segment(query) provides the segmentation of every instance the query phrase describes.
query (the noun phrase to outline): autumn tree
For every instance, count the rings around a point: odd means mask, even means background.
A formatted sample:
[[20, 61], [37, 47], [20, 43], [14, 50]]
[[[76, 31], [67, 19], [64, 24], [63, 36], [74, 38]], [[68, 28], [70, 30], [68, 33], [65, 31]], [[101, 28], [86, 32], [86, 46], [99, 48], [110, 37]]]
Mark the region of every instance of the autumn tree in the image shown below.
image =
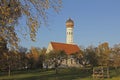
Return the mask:
[[114, 45], [114, 47], [112, 49], [111, 56], [112, 60], [111, 58], [112, 63], [111, 63], [113, 67], [115, 67], [116, 70], [119, 70], [116, 68], [120, 67], [120, 44], [118, 44]]
[[8, 71], [8, 75], [10, 76], [11, 70], [15, 69], [14, 70], [16, 69], [18, 64], [16, 63], [18, 63], [17, 60], [18, 62], [17, 58], [17, 54], [13, 51], [9, 51], [7, 48], [7, 40], [5, 40], [1, 35], [0, 40], [0, 62], [1, 66], [0, 64], [0, 70], [3, 71]]
[[28, 64], [27, 64], [30, 69], [36, 69], [37, 68], [42, 69], [43, 67], [43, 63], [45, 59], [46, 48], [42, 48], [42, 49], [34, 47], [32, 47], [29, 53], [26, 54], [26, 55], [28, 59]]
[[[42, 23], [46, 24], [47, 22], [48, 17], [47, 13], [48, 15], [48, 10], [54, 9], [55, 12], [58, 12], [60, 10], [61, 6], [61, 0], [0, 0], [0, 36], [2, 36], [8, 41], [9, 47], [14, 48], [16, 48], [19, 41], [19, 39], [17, 35], [18, 31], [19, 32], [24, 36], [27, 36], [25, 35], [29, 34], [31, 39], [33, 40], [31, 41], [35, 41], [36, 34], [39, 27]], [[23, 17], [25, 21], [27, 26], [25, 27], [19, 26], [19, 27], [15, 24], [19, 24], [20, 21], [18, 21], [20, 17]], [[29, 31], [26, 31], [27, 30]]]
[[4, 70], [5, 69], [5, 65], [4, 65], [6, 61], [5, 60], [6, 56], [3, 54], [6, 54], [8, 51], [7, 46], [7, 42], [4, 38], [0, 37], [0, 62], [1, 66], [0, 64], [0, 70]]
[[16, 70], [20, 69], [19, 68], [19, 63], [20, 65], [18, 57], [18, 52], [16, 51], [9, 51], [7, 52], [3, 52], [2, 59], [1, 57], [2, 61], [1, 59], [1, 66], [0, 64], [1, 71], [5, 71], [8, 72], [9, 77], [11, 73], [11, 71]]
[[104, 66], [108, 66], [109, 62], [109, 56], [111, 51], [109, 47], [109, 44], [107, 42], [103, 42], [105, 43], [100, 44], [97, 49], [97, 53], [99, 58], [98, 62], [99, 60], [99, 65]]
[[31, 49], [29, 53], [27, 54], [29, 61], [28, 62], [29, 68], [33, 69], [37, 68], [37, 66], [39, 59], [39, 54], [38, 50], [34, 47], [31, 47]]

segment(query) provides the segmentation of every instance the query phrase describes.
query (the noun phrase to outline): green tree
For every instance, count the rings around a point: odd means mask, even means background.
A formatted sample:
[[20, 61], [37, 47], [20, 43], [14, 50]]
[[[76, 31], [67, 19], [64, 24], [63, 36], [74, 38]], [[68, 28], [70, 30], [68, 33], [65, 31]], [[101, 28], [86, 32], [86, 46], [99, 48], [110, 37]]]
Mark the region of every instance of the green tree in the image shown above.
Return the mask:
[[71, 54], [76, 61], [78, 63], [84, 66], [85, 66], [85, 62], [84, 55], [84, 51], [80, 50], [80, 51], [73, 54]]
[[96, 48], [92, 46], [90, 46], [86, 49], [85, 49], [84, 53], [84, 57], [89, 64], [94, 67], [94, 66], [98, 66], [98, 56], [96, 52]]
[[56, 74], [58, 73], [58, 68], [62, 63], [63, 60], [67, 58], [67, 54], [63, 51], [52, 51], [47, 54], [46, 55], [46, 61], [48, 65], [49, 66], [53, 66], [51, 67], [55, 68]]
[[27, 69], [28, 59], [26, 55], [27, 53], [27, 48], [20, 46], [18, 48], [18, 54], [17, 55], [18, 65], [19, 63], [18, 68], [19, 70], [23, 69]]
[[39, 63], [38, 64], [41, 70], [43, 67], [43, 66], [45, 59], [46, 51], [47, 49], [46, 48], [43, 48], [38, 50], [39, 52], [39, 62], [38, 60]]
[[[36, 33], [39, 27], [42, 23], [46, 23], [45, 24], [47, 23], [48, 16], [47, 18], [48, 14], [47, 16], [48, 12], [48, 10], [54, 9], [55, 12], [58, 12], [60, 10], [61, 6], [61, 0], [0, 0], [0, 35], [4, 37], [8, 42], [10, 46], [10, 47], [15, 48], [16, 48], [19, 40], [20, 39], [16, 36], [18, 35], [15, 33], [20, 31], [23, 35], [24, 36], [26, 36], [26, 34], [29, 34], [31, 39], [34, 41], [35, 41]], [[16, 25], [17, 24], [20, 22], [18, 21], [20, 17], [24, 17], [26, 21], [26, 25], [28, 26], [24, 27], [20, 26], [20, 27], [16, 27]], [[19, 30], [16, 31], [16, 28]], [[27, 29], [28, 27], [28, 31], [26, 31]], [[22, 29], [22, 33], [21, 31]]]

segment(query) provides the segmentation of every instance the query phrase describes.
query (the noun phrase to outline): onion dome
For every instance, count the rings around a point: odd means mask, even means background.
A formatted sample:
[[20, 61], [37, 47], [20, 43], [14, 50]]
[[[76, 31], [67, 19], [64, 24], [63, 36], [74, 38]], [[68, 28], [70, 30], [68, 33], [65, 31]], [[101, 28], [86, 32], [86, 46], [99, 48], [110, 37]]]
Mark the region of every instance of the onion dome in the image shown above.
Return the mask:
[[74, 25], [74, 22], [70, 17], [66, 22], [66, 27], [72, 27], [73, 29]]

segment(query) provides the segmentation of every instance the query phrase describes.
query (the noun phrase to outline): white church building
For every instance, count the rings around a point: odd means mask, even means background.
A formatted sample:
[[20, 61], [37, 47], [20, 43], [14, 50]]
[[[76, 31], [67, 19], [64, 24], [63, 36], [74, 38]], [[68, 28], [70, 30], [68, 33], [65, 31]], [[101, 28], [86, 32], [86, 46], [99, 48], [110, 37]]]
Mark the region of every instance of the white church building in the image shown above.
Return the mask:
[[[66, 22], [66, 43], [56, 42], [50, 42], [47, 49], [46, 53], [47, 53], [51, 52], [49, 51], [58, 50], [56, 51], [61, 50], [65, 51], [65, 53], [69, 56], [76, 53], [80, 51], [80, 47], [79, 49], [78, 45], [75, 44], [73, 40], [75, 39], [73, 39], [73, 35], [74, 31], [73, 33], [74, 27], [74, 22], [70, 17]], [[77, 65], [76, 60], [75, 62], [73, 58], [70, 58], [66, 61], [69, 61], [67, 63], [69, 64], [67, 64], [63, 62], [63, 64], [67, 65], [68, 66], [80, 66], [78, 65]]]

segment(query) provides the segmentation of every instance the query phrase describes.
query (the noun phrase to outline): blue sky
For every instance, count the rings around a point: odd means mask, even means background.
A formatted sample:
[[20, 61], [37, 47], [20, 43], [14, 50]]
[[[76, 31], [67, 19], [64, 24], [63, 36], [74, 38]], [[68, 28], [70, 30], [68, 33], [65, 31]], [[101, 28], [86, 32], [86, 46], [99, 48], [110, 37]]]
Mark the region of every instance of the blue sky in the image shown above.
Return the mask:
[[20, 45], [24, 47], [30, 48], [31, 46], [40, 47], [40, 48], [44, 47], [48, 48], [47, 47], [50, 41], [60, 42], [66, 42], [66, 28], [65, 23], [68, 18], [72, 18], [73, 19], [75, 24], [74, 29], [74, 42], [79, 45], [86, 47], [90, 45], [92, 45], [96, 46], [100, 43], [107, 42], [112, 46], [115, 44], [116, 44], [120, 43], [120, 0], [63, 0], [62, 8], [61, 11], [57, 14], [52, 11], [48, 11], [48, 24], [50, 25], [46, 26], [42, 25], [38, 31], [36, 43], [29, 40], [23, 39], [21, 40]]

